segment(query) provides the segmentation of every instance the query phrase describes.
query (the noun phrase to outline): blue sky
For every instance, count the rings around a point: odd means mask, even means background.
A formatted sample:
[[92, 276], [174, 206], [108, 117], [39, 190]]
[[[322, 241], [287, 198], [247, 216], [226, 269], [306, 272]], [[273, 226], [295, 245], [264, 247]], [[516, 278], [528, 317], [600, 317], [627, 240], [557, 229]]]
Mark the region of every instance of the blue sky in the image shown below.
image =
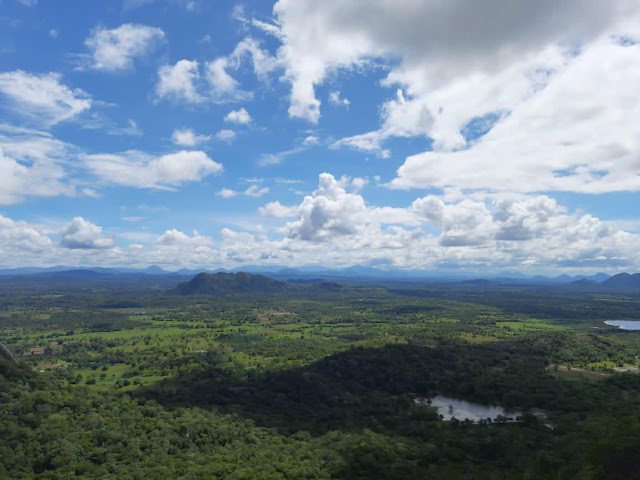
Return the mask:
[[437, 271], [560, 273], [636, 270], [639, 258], [640, 113], [640, 8], [635, 1], [491, 1], [483, 5], [465, 0], [377, 2], [290, 0], [275, 2], [207, 2], [199, 0], [127, 0], [111, 2], [0, 0], [0, 172], [0, 267], [57, 265], [210, 268], [261, 265], [344, 267], [358, 265]]

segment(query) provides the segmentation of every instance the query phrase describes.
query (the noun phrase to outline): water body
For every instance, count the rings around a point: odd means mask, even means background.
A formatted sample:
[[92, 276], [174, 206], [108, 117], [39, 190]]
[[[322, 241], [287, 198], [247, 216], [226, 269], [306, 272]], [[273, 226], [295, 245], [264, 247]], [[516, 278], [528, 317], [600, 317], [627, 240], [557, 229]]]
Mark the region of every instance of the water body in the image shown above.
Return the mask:
[[640, 330], [640, 321], [636, 320], [635, 321], [623, 320], [608, 320], [604, 322], [606, 325], [613, 326], [617, 327], [622, 330], [627, 330], [636, 331]]
[[[431, 398], [431, 406], [438, 408], [438, 414], [443, 415], [443, 420], [448, 421], [454, 417], [458, 420], [468, 419], [475, 422], [481, 420], [490, 418], [493, 422], [499, 416], [506, 417], [512, 421], [515, 421], [516, 417], [522, 414], [516, 411], [509, 411], [499, 406], [489, 406], [466, 401], [440, 395]], [[420, 405], [429, 406], [429, 399], [419, 398], [415, 398], [415, 403]]]

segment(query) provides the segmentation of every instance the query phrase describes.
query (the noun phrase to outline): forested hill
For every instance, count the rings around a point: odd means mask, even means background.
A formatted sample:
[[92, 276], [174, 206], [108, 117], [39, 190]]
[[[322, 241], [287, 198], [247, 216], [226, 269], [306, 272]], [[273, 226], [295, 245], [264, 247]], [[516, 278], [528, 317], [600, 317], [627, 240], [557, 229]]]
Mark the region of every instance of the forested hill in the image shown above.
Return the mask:
[[234, 294], [269, 294], [285, 292], [299, 289], [299, 286], [286, 282], [277, 280], [261, 275], [255, 275], [242, 272], [238, 273], [218, 273], [214, 274], [200, 273], [189, 281], [180, 284], [175, 288], [174, 292], [184, 295], [215, 295], [220, 296]]
[[613, 276], [601, 284], [603, 287], [609, 290], [618, 291], [640, 291], [640, 273], [633, 274], [625, 273], [620, 273]]

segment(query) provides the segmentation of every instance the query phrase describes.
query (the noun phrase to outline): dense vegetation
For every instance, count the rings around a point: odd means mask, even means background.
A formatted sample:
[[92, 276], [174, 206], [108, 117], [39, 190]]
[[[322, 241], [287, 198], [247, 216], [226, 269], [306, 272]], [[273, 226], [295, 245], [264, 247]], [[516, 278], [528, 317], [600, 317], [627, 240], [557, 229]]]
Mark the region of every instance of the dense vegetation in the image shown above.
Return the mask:
[[[16, 355], [19, 365], [0, 357], [0, 478], [268, 479], [395, 478], [577, 479], [638, 478], [637, 463], [640, 452], [640, 335], [604, 326], [602, 319], [635, 317], [640, 306], [640, 297], [582, 293], [551, 288], [460, 285], [391, 288], [351, 287], [335, 284], [296, 287], [257, 278], [248, 290], [231, 276], [235, 295], [217, 280], [203, 279], [211, 291], [177, 291], [163, 280], [141, 284], [117, 281], [48, 285], [44, 282], [7, 286], [0, 295], [0, 340]], [[512, 408], [523, 412], [518, 421], [443, 422], [434, 409], [417, 403], [413, 399], [437, 394]], [[260, 295], [260, 284], [269, 290], [269, 295]]]

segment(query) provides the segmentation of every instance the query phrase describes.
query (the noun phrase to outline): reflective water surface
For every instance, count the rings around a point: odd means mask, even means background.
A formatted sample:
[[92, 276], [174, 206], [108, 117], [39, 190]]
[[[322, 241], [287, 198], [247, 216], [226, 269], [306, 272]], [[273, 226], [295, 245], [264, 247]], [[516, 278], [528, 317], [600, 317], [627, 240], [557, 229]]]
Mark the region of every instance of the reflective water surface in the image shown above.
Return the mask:
[[[440, 395], [431, 398], [430, 406], [437, 407], [439, 414], [443, 416], [443, 420], [448, 421], [454, 417], [458, 420], [468, 419], [476, 422], [483, 419], [490, 419], [494, 422], [500, 416], [508, 418], [513, 421], [522, 413], [515, 411], [509, 411], [499, 406], [489, 406]], [[413, 401], [420, 405], [429, 406], [429, 399], [423, 398], [417, 398]]]

